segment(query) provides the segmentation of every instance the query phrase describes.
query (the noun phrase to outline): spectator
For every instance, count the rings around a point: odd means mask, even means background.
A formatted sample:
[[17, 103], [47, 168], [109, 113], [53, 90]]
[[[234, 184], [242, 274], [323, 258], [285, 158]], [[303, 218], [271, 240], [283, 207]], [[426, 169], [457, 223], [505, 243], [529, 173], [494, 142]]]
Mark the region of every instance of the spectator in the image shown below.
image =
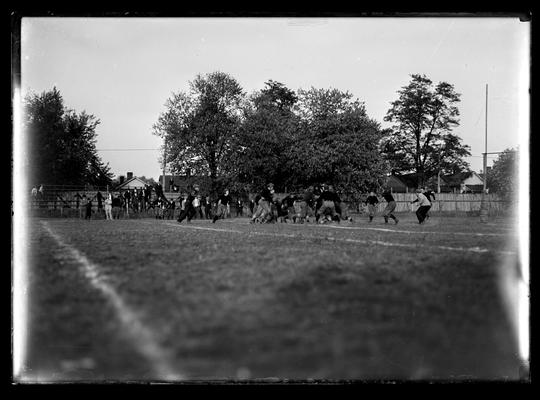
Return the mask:
[[155, 212], [155, 218], [158, 219], [163, 219], [162, 198], [158, 198], [155, 202], [155, 208], [154, 206]]
[[133, 212], [136, 213], [139, 211], [139, 206], [138, 197], [136, 191], [133, 191], [131, 197], [131, 207]]
[[105, 203], [105, 215], [107, 220], [111, 220], [113, 219], [112, 212], [112, 197], [111, 193], [107, 193], [104, 203]]
[[103, 196], [99, 190], [96, 195], [97, 203], [97, 209], [100, 214], [103, 209], [103, 203], [102, 205], [103, 200]]
[[145, 212], [149, 206], [150, 206], [152, 197], [152, 187], [149, 185], [145, 185], [144, 194], [144, 200]]
[[115, 219], [119, 219], [120, 217], [122, 205], [122, 199], [118, 193], [117, 195], [113, 196], [112, 197], [112, 204], [113, 218]]
[[175, 212], [176, 204], [174, 199], [173, 198], [170, 202], [169, 207], [169, 219], [171, 219], [175, 218]]
[[144, 197], [144, 193], [143, 188], [137, 189], [136, 194], [136, 195], [138, 202], [138, 211], [141, 212], [144, 210], [145, 210]]
[[249, 202], [249, 207], [251, 216], [253, 216], [255, 206], [255, 202], [254, 199], [251, 199]]
[[129, 218], [129, 208], [131, 204], [131, 195], [129, 189], [123, 193], [126, 217], [127, 215]]
[[195, 195], [193, 201], [194, 212], [195, 210], [194, 216], [197, 218], [203, 219], [203, 212], [201, 208], [201, 196], [199, 195]]
[[85, 213], [85, 219], [91, 219], [92, 209], [92, 202], [90, 198], [85, 196], [85, 202], [83, 203], [85, 207], [86, 212]]
[[205, 215], [206, 219], [211, 219], [212, 217], [212, 205], [211, 201], [210, 196], [206, 196], [205, 201]]
[[38, 190], [36, 186], [34, 186], [31, 191], [31, 203], [32, 207], [35, 207], [37, 203]]
[[160, 183], [156, 183], [154, 189], [158, 198], [161, 199], [163, 196], [164, 198], [163, 188], [161, 184]]
[[79, 217], [82, 218], [81, 212], [80, 209], [80, 202], [82, 198], [82, 197], [79, 192], [77, 192], [74, 197], [75, 201], [75, 204], [76, 210], [79, 210]]

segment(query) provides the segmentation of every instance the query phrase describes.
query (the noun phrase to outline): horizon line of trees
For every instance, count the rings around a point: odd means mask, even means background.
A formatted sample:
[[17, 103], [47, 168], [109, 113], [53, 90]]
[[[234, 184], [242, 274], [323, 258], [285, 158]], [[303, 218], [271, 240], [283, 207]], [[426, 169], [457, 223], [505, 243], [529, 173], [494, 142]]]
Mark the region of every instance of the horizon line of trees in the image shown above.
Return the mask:
[[419, 186], [423, 186], [433, 175], [469, 171], [468, 163], [462, 158], [470, 154], [469, 149], [451, 130], [459, 125], [457, 104], [460, 100], [452, 85], [442, 82], [437, 85], [423, 75], [411, 75], [413, 81], [398, 92], [400, 98], [392, 103], [385, 120], [394, 124], [390, 129], [382, 129], [380, 123], [367, 115], [364, 103], [347, 91], [311, 87], [295, 91], [276, 81], [268, 80], [264, 88], [248, 95], [243, 90], [237, 80], [225, 73], [218, 71], [203, 75], [198, 75], [189, 84], [189, 90], [173, 93], [153, 127], [153, 133], [164, 140], [165, 161], [173, 173], [184, 174], [189, 171], [194, 174], [210, 176], [211, 192], [215, 193], [225, 187], [237, 191], [258, 191], [271, 181], [279, 191], [292, 191], [318, 183], [328, 183], [347, 196], [354, 196], [384, 186], [388, 172], [417, 173]]
[[83, 111], [79, 113], [65, 105], [61, 92], [54, 86], [53, 89], [39, 94], [31, 92], [25, 96], [23, 104], [23, 127], [28, 135], [27, 152], [23, 161], [31, 182], [31, 186], [44, 184], [55, 185], [84, 185], [105, 186], [111, 183], [113, 175], [108, 164], [104, 164], [96, 151], [96, 128], [101, 121], [94, 116]]
[[[188, 91], [172, 93], [153, 127], [152, 133], [164, 139], [165, 160], [172, 174], [208, 175], [211, 183], [210, 192], [214, 195], [225, 187], [240, 194], [259, 190], [271, 181], [279, 191], [295, 191], [317, 183], [329, 183], [346, 196], [354, 198], [358, 195], [385, 185], [387, 173], [394, 172], [402, 174], [416, 173], [418, 187], [423, 186], [440, 173], [449, 175], [459, 172], [471, 172], [464, 158], [470, 155], [469, 149], [452, 130], [459, 126], [459, 95], [450, 83], [442, 82], [435, 85], [424, 75], [412, 74], [410, 83], [399, 90], [384, 119], [392, 124], [391, 128], [383, 129], [379, 122], [368, 116], [364, 103], [345, 90], [314, 88], [293, 90], [278, 82], [269, 79], [263, 88], [248, 95], [231, 75], [217, 71], [204, 75], [198, 75], [190, 82]], [[109, 166], [101, 161], [95, 148], [96, 128], [101, 121], [86, 112], [78, 113], [66, 107], [59, 91], [54, 87], [51, 91], [26, 95], [24, 103], [25, 125], [30, 137], [28, 166], [31, 178], [35, 183], [111, 185], [114, 181]], [[496, 182], [502, 175], [494, 164], [487, 181]], [[508, 185], [493, 183], [492, 191], [502, 190]]]

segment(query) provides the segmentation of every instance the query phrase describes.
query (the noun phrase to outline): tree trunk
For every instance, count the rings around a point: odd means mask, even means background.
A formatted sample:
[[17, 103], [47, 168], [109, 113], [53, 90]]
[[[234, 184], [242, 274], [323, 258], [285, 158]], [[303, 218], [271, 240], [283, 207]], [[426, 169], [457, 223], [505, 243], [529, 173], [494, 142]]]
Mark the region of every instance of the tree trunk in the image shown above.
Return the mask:
[[209, 162], [210, 178], [210, 195], [212, 198], [216, 198], [218, 194], [217, 191], [217, 167], [215, 163], [216, 162], [211, 162], [210, 164]]

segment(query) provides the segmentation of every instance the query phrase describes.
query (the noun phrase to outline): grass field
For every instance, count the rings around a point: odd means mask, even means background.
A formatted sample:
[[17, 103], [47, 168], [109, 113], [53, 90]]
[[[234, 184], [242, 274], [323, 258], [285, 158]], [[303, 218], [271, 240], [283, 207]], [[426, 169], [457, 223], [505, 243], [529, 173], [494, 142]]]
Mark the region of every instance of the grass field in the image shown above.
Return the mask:
[[516, 342], [500, 290], [501, 269], [514, 267], [517, 256], [517, 237], [510, 220], [493, 219], [487, 224], [479, 224], [478, 218], [447, 218], [435, 215], [424, 225], [418, 225], [413, 214], [400, 215], [400, 224], [384, 224], [380, 217], [371, 224], [361, 218], [352, 223], [322, 225], [308, 224], [249, 224], [246, 218], [212, 221], [194, 220], [190, 223], [154, 219], [92, 220], [34, 218], [32, 222], [28, 286], [29, 300], [29, 335], [25, 379], [29, 381], [89, 381], [238, 379], [339, 380], [373, 379], [396, 380], [516, 380], [520, 366]]

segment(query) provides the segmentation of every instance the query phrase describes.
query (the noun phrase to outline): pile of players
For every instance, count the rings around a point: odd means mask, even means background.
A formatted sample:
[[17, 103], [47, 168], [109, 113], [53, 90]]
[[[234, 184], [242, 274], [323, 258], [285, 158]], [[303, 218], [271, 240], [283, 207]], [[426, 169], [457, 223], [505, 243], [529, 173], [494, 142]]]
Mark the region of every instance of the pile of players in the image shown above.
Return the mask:
[[272, 223], [277, 221], [282, 222], [302, 223], [309, 222], [312, 218], [318, 223], [324, 223], [333, 221], [338, 222], [342, 220], [347, 220], [352, 222], [352, 218], [347, 215], [347, 208], [331, 185], [311, 186], [302, 194], [298, 193], [290, 194], [280, 200], [276, 196], [273, 184], [271, 182], [267, 187], [256, 196], [254, 200], [256, 207], [251, 218], [250, 223]]
[[[280, 200], [275, 192], [273, 183], [269, 183], [253, 200], [253, 210], [250, 223], [264, 223], [285, 222], [300, 223], [309, 222], [312, 218], [316, 223], [339, 222], [343, 220], [354, 222], [348, 214], [347, 206], [340, 198], [331, 185], [311, 186], [301, 194], [297, 193], [290, 194]], [[431, 204], [426, 195], [435, 197], [431, 190], [419, 189], [417, 193], [417, 199], [410, 203], [418, 202], [419, 207], [416, 213], [418, 217], [419, 223], [424, 223], [429, 216], [429, 211]], [[218, 198], [216, 205], [216, 212], [212, 219], [213, 224], [220, 219], [225, 219], [228, 213], [228, 207], [233, 201], [227, 189]], [[382, 192], [382, 196], [387, 203], [382, 215], [386, 224], [391, 218], [397, 225], [399, 221], [394, 214], [396, 207], [396, 202], [388, 188]], [[179, 215], [178, 222], [182, 222], [186, 217], [189, 222], [195, 213], [192, 203], [195, 198], [193, 193], [186, 198], [186, 206]], [[371, 192], [364, 202], [368, 209], [369, 222], [372, 222], [379, 201], [375, 193]]]

